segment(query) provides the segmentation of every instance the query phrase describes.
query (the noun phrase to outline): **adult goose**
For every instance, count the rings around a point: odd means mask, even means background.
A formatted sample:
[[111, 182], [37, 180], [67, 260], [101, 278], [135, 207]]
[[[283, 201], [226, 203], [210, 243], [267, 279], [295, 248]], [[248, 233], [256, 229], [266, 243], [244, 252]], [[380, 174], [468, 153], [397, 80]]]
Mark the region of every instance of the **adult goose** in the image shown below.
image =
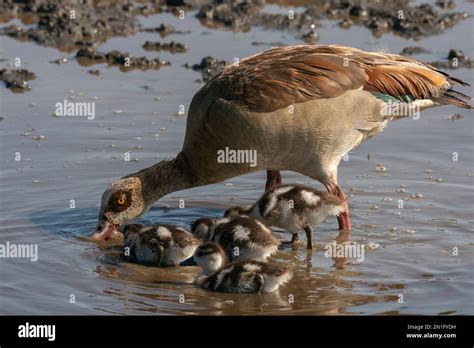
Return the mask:
[[[369, 138], [381, 132], [390, 120], [408, 116], [411, 112], [439, 105], [451, 104], [464, 108], [472, 108], [469, 97], [452, 89], [452, 85], [466, 83], [424, 63], [394, 54], [369, 52], [349, 47], [333, 45], [302, 45], [274, 48], [242, 60], [238, 65], [229, 66], [200, 89], [194, 96], [189, 109], [183, 148], [173, 160], [166, 160], [115, 181], [104, 191], [97, 227], [93, 237], [97, 239], [107, 239], [120, 225], [144, 213], [161, 197], [175, 191], [220, 182], [239, 175], [267, 169], [267, 190], [281, 184], [280, 170], [289, 170], [303, 174], [321, 182], [329, 192], [344, 199], [345, 195], [337, 179], [337, 170], [341, 157]], [[218, 155], [227, 148], [234, 150], [253, 150], [258, 154], [255, 163], [218, 163]], [[338, 217], [339, 229], [351, 229], [348, 205]]]

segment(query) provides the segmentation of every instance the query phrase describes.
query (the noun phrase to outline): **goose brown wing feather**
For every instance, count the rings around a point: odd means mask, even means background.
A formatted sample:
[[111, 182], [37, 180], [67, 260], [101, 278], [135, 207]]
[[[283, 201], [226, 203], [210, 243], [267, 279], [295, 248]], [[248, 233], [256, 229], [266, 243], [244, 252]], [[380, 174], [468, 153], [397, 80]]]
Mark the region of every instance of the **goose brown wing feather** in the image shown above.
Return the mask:
[[394, 97], [402, 97], [409, 96], [415, 99], [428, 99], [464, 107], [470, 106], [466, 101], [443, 96], [453, 84], [467, 85], [463, 81], [453, 78], [429, 65], [409, 58], [393, 54], [365, 52], [354, 48], [340, 46], [305, 45], [274, 48], [242, 60], [239, 65], [230, 66], [209, 83], [220, 92], [218, 97], [245, 105], [249, 109], [256, 112], [270, 112], [313, 99], [321, 99], [337, 97], [349, 90], [364, 89], [373, 92], [388, 94]]

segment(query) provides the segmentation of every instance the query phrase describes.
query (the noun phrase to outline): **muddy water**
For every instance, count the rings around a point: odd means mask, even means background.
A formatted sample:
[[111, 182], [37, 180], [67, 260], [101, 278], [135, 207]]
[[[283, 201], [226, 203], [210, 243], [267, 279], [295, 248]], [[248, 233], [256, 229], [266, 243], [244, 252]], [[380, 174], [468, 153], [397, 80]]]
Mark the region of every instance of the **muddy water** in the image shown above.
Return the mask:
[[[0, 242], [38, 244], [38, 262], [22, 259], [0, 259], [0, 314], [7, 314], [324, 314], [474, 314], [473, 289], [473, 112], [445, 107], [425, 111], [419, 120], [408, 119], [391, 123], [384, 133], [360, 146], [339, 168], [340, 181], [350, 194], [353, 226], [351, 241], [366, 246], [364, 261], [326, 257], [323, 248], [337, 237], [336, 221], [330, 220], [315, 229], [316, 250], [310, 254], [303, 248], [292, 249], [286, 245], [275, 258], [293, 265], [295, 278], [278, 293], [259, 295], [215, 294], [195, 287], [192, 282], [199, 269], [193, 267], [160, 269], [125, 263], [118, 258], [119, 246], [113, 244], [97, 245], [84, 239], [95, 225], [100, 197], [104, 188], [114, 179], [175, 155], [180, 150], [187, 116], [177, 116], [180, 105], [188, 106], [193, 95], [200, 87], [199, 74], [182, 66], [186, 63], [196, 64], [207, 54], [230, 61], [261, 51], [277, 41], [286, 44], [302, 43], [293, 34], [254, 28], [247, 34], [204, 28], [191, 12], [184, 21], [166, 13], [140, 19], [147, 26], [169, 23], [181, 31], [162, 40], [183, 42], [190, 48], [186, 54], [157, 53], [173, 64], [155, 71], [120, 72], [118, 68], [101, 64], [86, 68], [73, 60], [63, 65], [50, 64], [51, 60], [74, 55], [0, 36], [1, 67], [21, 56], [23, 67], [36, 73], [37, 79], [29, 82], [33, 91], [16, 95], [2, 87], [0, 91], [2, 120], [0, 124], [1, 191]], [[251, 203], [263, 191], [264, 172], [231, 179], [227, 182], [175, 193], [163, 198], [142, 220], [146, 223], [165, 222], [188, 227], [190, 221], [202, 216], [220, 216], [230, 205]], [[469, 19], [441, 35], [414, 42], [391, 35], [376, 39], [364, 28], [354, 27], [347, 31], [326, 20], [319, 29], [320, 43], [339, 43], [369, 50], [386, 49], [398, 53], [403, 47], [416, 44], [434, 51], [419, 57], [428, 61], [442, 59], [450, 48], [461, 48], [468, 56], [474, 56], [472, 41], [473, 20]], [[103, 53], [115, 49], [150, 58], [157, 56], [140, 48], [146, 40], [159, 41], [159, 34], [139, 33], [130, 37], [111, 39], [98, 47]], [[92, 121], [82, 117], [53, 117], [54, 105], [65, 100], [96, 102], [96, 118]], [[304, 176], [284, 172], [284, 181], [319, 186]], [[451, 73], [474, 85], [473, 71], [459, 69]], [[465, 117], [452, 122], [447, 116], [459, 112]], [[473, 14], [472, 4], [466, 3], [458, 7]], [[101, 76], [88, 75], [88, 69], [100, 69]], [[384, 172], [373, 171], [380, 161], [386, 167]], [[270, 4], [268, 12], [287, 11]], [[186, 209], [178, 209], [178, 201], [185, 200]], [[124, 153], [130, 151], [132, 160], [124, 161]], [[289, 239], [287, 234], [276, 232], [282, 239]], [[22, 161], [15, 161], [15, 153], [20, 153]], [[40, 135], [46, 136], [42, 141], [31, 138]], [[457, 153], [459, 161], [453, 161], [453, 153]], [[472, 95], [472, 89], [460, 89]], [[402, 198], [403, 208], [397, 207]]]

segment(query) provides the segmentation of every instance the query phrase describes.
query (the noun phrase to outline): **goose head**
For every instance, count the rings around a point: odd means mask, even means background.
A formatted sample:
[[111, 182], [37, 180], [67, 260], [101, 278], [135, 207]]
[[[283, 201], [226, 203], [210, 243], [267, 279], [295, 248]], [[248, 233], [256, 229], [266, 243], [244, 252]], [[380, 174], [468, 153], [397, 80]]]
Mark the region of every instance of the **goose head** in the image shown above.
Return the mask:
[[213, 219], [209, 218], [201, 218], [199, 219], [194, 221], [191, 225], [191, 231], [196, 237], [196, 238], [200, 239], [204, 241], [208, 241], [212, 239], [213, 233], [215, 226], [216, 222]]
[[105, 240], [109, 238], [118, 231], [118, 226], [137, 217], [146, 211], [148, 207], [143, 196], [142, 185], [141, 179], [137, 177], [128, 177], [115, 180], [105, 191], [102, 196], [101, 205], [97, 226], [92, 238], [98, 240]]
[[203, 268], [203, 274], [207, 275], [211, 274], [219, 269], [226, 264], [227, 260], [224, 252], [222, 248], [217, 244], [213, 242], [208, 242], [201, 245], [195, 250], [194, 257], [196, 264]]

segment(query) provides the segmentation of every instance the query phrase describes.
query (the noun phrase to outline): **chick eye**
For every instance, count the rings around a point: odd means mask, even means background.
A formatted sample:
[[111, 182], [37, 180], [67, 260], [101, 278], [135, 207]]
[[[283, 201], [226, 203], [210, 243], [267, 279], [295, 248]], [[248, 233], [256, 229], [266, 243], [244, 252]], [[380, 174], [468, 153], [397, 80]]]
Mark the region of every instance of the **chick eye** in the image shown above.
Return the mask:
[[118, 199], [117, 202], [118, 204], [123, 205], [125, 202], [125, 198], [122, 197]]

